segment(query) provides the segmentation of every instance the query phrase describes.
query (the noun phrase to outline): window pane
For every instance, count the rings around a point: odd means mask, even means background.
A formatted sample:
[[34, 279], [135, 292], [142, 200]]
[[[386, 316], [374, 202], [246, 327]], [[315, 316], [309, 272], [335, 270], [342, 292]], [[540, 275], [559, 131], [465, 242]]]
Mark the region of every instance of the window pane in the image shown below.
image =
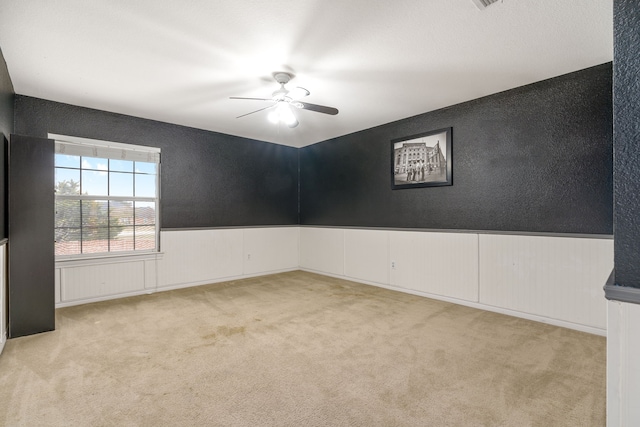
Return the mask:
[[110, 159], [109, 162], [109, 171], [130, 172], [134, 172], [133, 161], [119, 160]]
[[137, 173], [150, 174], [156, 174], [157, 164], [155, 163], [144, 162], [140, 162], [136, 161], [135, 164], [135, 172]]
[[80, 170], [69, 169], [55, 168], [55, 190], [56, 194], [69, 195], [76, 195], [80, 194]]
[[117, 251], [134, 251], [134, 235], [133, 226], [129, 226], [127, 227], [116, 227], [110, 229], [110, 236], [111, 240], [110, 245], [110, 249], [112, 252]]
[[143, 175], [135, 174], [135, 197], [156, 197], [156, 175]]
[[151, 225], [147, 226], [135, 226], [135, 250], [152, 250], [156, 248], [156, 244], [155, 240], [156, 236], [155, 231], [155, 225]]
[[56, 200], [55, 207], [55, 228], [77, 228], [81, 226], [81, 217], [80, 200]]
[[107, 201], [101, 200], [81, 200], [82, 222], [82, 227], [108, 227], [108, 205]]
[[86, 169], [104, 171], [108, 170], [108, 158], [104, 158], [84, 157], [83, 155], [81, 165], [82, 169]]
[[[121, 159], [127, 154], [111, 159], [101, 157], [68, 155], [59, 152], [55, 157], [55, 175], [56, 195], [67, 197], [56, 199], [55, 226], [55, 255], [69, 255], [107, 253], [117, 251], [152, 250], [157, 249], [157, 226], [156, 222], [157, 192], [159, 165], [154, 162], [140, 162]], [[70, 196], [90, 196], [90, 200], [74, 200]], [[154, 199], [150, 202], [135, 201], [136, 197]], [[111, 197], [125, 200], [103, 200]]]
[[155, 224], [155, 215], [156, 217], [155, 208], [155, 202], [135, 202], [135, 225], [151, 225]]
[[55, 228], [55, 238], [56, 242], [79, 242], [81, 239], [81, 233], [80, 228]]
[[55, 154], [55, 166], [57, 167], [80, 168], [80, 156], [76, 156], [63, 154]]
[[109, 172], [109, 194], [113, 196], [133, 196], [133, 173], [119, 173]]
[[86, 171], [82, 170], [82, 180], [81, 191], [83, 195], [108, 195], [108, 176], [106, 172]]
[[72, 255], [81, 253], [80, 229], [56, 229], [55, 255]]
[[133, 211], [133, 202], [113, 201], [109, 201], [109, 217], [110, 225], [113, 229], [113, 227], [131, 226], [134, 224]]
[[82, 232], [82, 253], [91, 253], [108, 252], [109, 248], [108, 235], [108, 228], [104, 227], [83, 227]]

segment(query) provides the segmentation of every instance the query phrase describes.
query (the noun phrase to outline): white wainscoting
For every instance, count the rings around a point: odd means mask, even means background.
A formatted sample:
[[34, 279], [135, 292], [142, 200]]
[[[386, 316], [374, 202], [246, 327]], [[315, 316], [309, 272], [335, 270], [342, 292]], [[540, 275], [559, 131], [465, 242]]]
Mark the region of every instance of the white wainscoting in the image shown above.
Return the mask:
[[6, 241], [2, 244], [0, 244], [0, 354], [3, 350], [8, 336], [7, 313], [7, 292], [6, 279], [7, 275], [6, 256]]
[[613, 240], [578, 238], [560, 238], [541, 236], [480, 235], [480, 302], [489, 305], [593, 327], [606, 330], [606, 304], [603, 288], [613, 268]]
[[128, 259], [112, 258], [57, 263], [55, 275], [56, 281], [56, 307], [62, 307], [84, 303], [173, 289], [298, 269], [299, 261], [299, 227], [271, 227], [264, 228], [161, 231], [161, 254], [157, 256]]
[[56, 303], [58, 307], [88, 302], [286, 271], [301, 269], [499, 312], [604, 335], [606, 331], [606, 305], [602, 288], [613, 267], [613, 239], [444, 232], [307, 227], [267, 227], [259, 228], [161, 231], [162, 254], [157, 258], [135, 259], [124, 262], [113, 259], [80, 263], [58, 263], [56, 273]]
[[423, 232], [389, 232], [390, 247], [391, 285], [421, 292], [469, 301], [478, 302], [478, 234]]
[[345, 272], [344, 261], [345, 263], [344, 229], [314, 228], [308, 228], [304, 227], [300, 229], [300, 265], [311, 270], [338, 276], [344, 276]]
[[640, 405], [636, 404], [640, 396], [640, 355], [640, 305], [615, 301], [607, 301], [608, 326], [607, 345], [607, 426], [640, 426]]
[[209, 283], [213, 279], [242, 276], [243, 270], [243, 229], [165, 231], [161, 232], [161, 249], [163, 253], [162, 260], [158, 262], [158, 287], [175, 287], [180, 285]]
[[243, 274], [247, 276], [282, 271], [294, 270], [298, 269], [299, 263], [299, 227], [290, 227], [288, 228], [257, 228], [247, 229], [243, 230], [244, 242], [243, 269]]
[[300, 233], [300, 269], [394, 289], [598, 334], [606, 335], [606, 304], [603, 287], [613, 267], [613, 239], [596, 238], [458, 233], [302, 227]]
[[344, 239], [345, 276], [370, 283], [389, 284], [389, 238], [388, 231], [350, 229], [345, 229]]
[[144, 290], [144, 261], [135, 261], [131, 262], [116, 262], [60, 268], [60, 299], [66, 302], [81, 301], [100, 296], [126, 295], [138, 291]]

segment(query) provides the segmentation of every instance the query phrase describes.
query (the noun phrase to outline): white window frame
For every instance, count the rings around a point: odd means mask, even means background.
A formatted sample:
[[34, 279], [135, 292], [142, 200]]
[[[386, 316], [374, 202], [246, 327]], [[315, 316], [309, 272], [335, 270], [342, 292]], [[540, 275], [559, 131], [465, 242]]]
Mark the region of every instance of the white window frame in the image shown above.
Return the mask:
[[[156, 245], [155, 249], [132, 251], [123, 251], [79, 254], [65, 255], [56, 255], [56, 264], [60, 262], [66, 264], [70, 263], [75, 264], [82, 261], [91, 260], [107, 259], [122, 257], [139, 259], [156, 258], [160, 251], [160, 202], [161, 194], [160, 190], [161, 158], [161, 152], [160, 148], [77, 137], [49, 133], [48, 138], [55, 141], [55, 154], [64, 154], [67, 147], [78, 147], [82, 150], [92, 150], [93, 154], [84, 154], [85, 156], [102, 157], [118, 159], [116, 152], [128, 152], [140, 158], [152, 159], [157, 164], [156, 177], [156, 197], [148, 200], [156, 202], [155, 217], [155, 239]], [[132, 197], [105, 196], [104, 200], [131, 200]], [[100, 199], [102, 196], [85, 196], [79, 195], [76, 199]], [[136, 198], [143, 202], [143, 198]]]

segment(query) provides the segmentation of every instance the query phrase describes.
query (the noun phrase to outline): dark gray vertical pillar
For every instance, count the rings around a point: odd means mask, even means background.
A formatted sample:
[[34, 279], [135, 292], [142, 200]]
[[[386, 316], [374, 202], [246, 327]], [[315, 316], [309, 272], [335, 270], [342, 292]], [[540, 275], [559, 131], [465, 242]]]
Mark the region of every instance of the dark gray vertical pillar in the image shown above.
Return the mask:
[[640, 3], [636, 0], [614, 0], [614, 79], [613, 92], [614, 114], [614, 249], [615, 274], [605, 288], [607, 298], [631, 302], [640, 303]]
[[15, 94], [12, 82], [1, 49], [0, 50], [0, 238], [7, 237], [6, 230], [6, 153], [9, 135], [14, 133], [14, 126]]
[[49, 139], [11, 135], [8, 156], [8, 272], [9, 334], [11, 338], [53, 330], [55, 328], [54, 235], [54, 141]]

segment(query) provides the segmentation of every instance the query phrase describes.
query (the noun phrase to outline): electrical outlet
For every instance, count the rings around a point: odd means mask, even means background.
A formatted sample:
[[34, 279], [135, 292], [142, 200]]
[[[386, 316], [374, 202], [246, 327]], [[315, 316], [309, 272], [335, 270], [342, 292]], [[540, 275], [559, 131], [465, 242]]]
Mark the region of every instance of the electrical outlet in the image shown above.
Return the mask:
[[251, 253], [247, 254], [247, 260], [250, 261], [251, 259], [251, 254], [249, 254]]
[[396, 269], [396, 263], [395, 261], [391, 261], [391, 267], [392, 269]]

